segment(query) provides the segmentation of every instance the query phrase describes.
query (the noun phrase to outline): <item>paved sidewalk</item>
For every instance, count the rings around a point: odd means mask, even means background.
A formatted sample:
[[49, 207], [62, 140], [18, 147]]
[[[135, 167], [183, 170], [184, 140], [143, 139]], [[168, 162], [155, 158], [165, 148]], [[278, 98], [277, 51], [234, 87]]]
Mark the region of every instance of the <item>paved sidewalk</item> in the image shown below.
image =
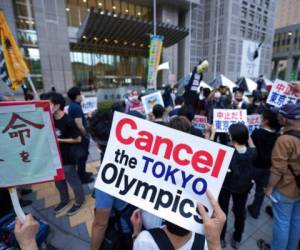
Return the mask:
[[[80, 212], [73, 216], [69, 217], [65, 215], [66, 211], [56, 216], [53, 213], [54, 206], [59, 202], [58, 194], [53, 183], [47, 183], [33, 186], [34, 192], [27, 197], [30, 198], [34, 201], [31, 207], [27, 207], [25, 211], [33, 213], [36, 217], [44, 220], [50, 224], [51, 232], [47, 242], [57, 249], [64, 250], [88, 250], [91, 233], [91, 227], [94, 214], [94, 199], [90, 196], [93, 189], [93, 184], [84, 185], [84, 189], [86, 196], [86, 200]], [[272, 219], [264, 212], [265, 208], [269, 201], [265, 200], [260, 217], [256, 220], [247, 215], [245, 230], [242, 241], [241, 250], [255, 250], [259, 248], [256, 245], [256, 240], [262, 238], [269, 242], [271, 240], [272, 224]], [[95, 179], [100, 164], [99, 159], [99, 153], [94, 143], [91, 143], [89, 162], [87, 166], [88, 171], [93, 172]], [[226, 237], [228, 247], [225, 249], [233, 249], [230, 246], [230, 239], [233, 229], [233, 215], [231, 211], [228, 217], [228, 224]], [[253, 198], [253, 189], [249, 197], [248, 202], [252, 202]], [[71, 197], [75, 197], [74, 196], [70, 190]]]

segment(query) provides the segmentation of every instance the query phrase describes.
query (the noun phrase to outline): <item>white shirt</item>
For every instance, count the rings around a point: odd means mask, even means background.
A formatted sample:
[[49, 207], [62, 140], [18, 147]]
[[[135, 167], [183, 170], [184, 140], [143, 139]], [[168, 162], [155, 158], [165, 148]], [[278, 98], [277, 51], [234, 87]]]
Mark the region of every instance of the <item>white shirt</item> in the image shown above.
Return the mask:
[[[133, 250], [161, 250], [156, 243], [149, 232], [147, 231], [142, 231], [138, 236], [134, 242]], [[191, 250], [191, 249], [193, 245], [195, 235], [193, 232], [190, 240], [188, 241], [180, 248], [177, 250]], [[206, 240], [204, 249], [206, 250], [208, 249], [207, 247]]]

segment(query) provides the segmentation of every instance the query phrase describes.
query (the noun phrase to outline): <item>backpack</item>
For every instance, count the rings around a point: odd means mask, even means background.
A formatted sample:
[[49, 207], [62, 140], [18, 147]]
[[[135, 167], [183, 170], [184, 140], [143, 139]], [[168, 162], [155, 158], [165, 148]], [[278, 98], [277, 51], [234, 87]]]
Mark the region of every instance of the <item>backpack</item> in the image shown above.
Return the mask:
[[[175, 249], [167, 235], [162, 228], [154, 228], [147, 231], [149, 232], [156, 243], [161, 250], [175, 250]], [[191, 250], [203, 250], [205, 245], [205, 238], [204, 236], [199, 234], [195, 234], [195, 236], [193, 244]]]
[[[298, 188], [300, 189], [300, 174], [297, 175], [291, 165], [288, 165], [288, 168], [291, 172], [294, 177]], [[288, 131], [283, 134], [286, 135], [290, 135], [295, 137], [299, 139], [300, 139], [300, 133], [299, 131], [295, 131], [291, 130], [292, 131]]]
[[235, 150], [229, 167], [230, 171], [230, 172], [227, 173], [224, 184], [224, 187], [230, 190], [231, 192], [236, 193], [241, 193], [239, 194], [247, 193], [250, 191], [253, 185], [254, 171], [253, 163], [252, 162], [254, 158], [254, 155], [256, 151], [254, 148], [247, 148], [247, 150], [245, 154], [241, 154], [236, 150]]
[[[106, 231], [104, 239], [102, 244], [100, 248], [100, 250], [132, 250], [133, 243], [132, 238], [132, 225], [130, 221], [130, 218], [133, 212], [136, 208], [132, 205], [128, 204], [123, 210], [119, 211], [117, 209], [113, 208], [112, 213], [113, 211], [112, 216], [110, 216], [109, 222]], [[124, 233], [122, 228], [121, 219], [125, 220], [127, 225], [131, 228], [131, 232], [127, 233]]]

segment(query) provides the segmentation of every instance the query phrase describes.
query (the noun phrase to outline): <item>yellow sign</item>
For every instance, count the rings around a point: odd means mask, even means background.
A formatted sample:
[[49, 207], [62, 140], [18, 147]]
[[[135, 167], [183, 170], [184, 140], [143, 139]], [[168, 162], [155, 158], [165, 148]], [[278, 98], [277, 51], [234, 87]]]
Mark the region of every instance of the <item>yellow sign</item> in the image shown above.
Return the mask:
[[30, 72], [24, 60], [15, 40], [10, 30], [5, 17], [3, 11], [0, 11], [0, 29], [1, 43], [0, 58], [3, 57], [5, 62], [2, 64], [0, 64], [0, 70], [4, 73], [2, 77], [6, 74], [8, 78], [6, 82], [3, 78], [3, 80], [14, 90], [21, 86], [22, 81], [26, 76]]

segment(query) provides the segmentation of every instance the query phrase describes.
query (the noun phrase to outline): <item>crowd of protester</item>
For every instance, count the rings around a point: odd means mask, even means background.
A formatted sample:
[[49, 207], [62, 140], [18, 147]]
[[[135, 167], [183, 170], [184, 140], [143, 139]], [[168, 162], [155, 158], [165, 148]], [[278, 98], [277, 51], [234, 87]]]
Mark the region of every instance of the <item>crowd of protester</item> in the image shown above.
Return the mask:
[[[96, 142], [101, 153], [100, 159], [103, 159], [109, 137], [114, 111], [122, 112], [210, 140], [234, 147], [234, 153], [217, 202], [208, 190], [207, 195], [214, 209], [212, 218], [208, 217], [203, 206], [198, 203], [198, 210], [202, 217], [205, 229], [205, 237], [194, 233], [139, 209], [100, 190], [95, 190], [95, 216], [92, 226], [91, 249], [136, 249], [181, 249], [222, 249], [228, 244], [236, 250], [241, 244], [247, 215], [259, 220], [265, 195], [269, 198], [273, 208], [267, 207], [267, 212], [273, 217], [272, 242], [265, 242], [264, 238], [257, 242], [259, 249], [286, 250], [295, 250], [299, 248], [300, 226], [300, 189], [299, 185], [300, 163], [300, 104], [289, 104], [275, 110], [266, 103], [268, 93], [259, 89], [246, 95], [244, 89], [238, 87], [233, 90], [225, 86], [220, 86], [213, 89], [200, 88], [196, 93], [192, 93], [187, 84], [184, 95], [177, 95], [177, 87], [166, 86], [162, 94], [164, 105], [156, 104], [151, 114], [147, 115], [135, 109], [141, 105], [141, 98], [144, 93], [133, 91], [127, 95], [124, 101], [114, 103], [109, 110], [100, 110], [85, 116], [81, 107], [82, 96], [79, 87], [72, 87], [67, 94], [70, 102], [67, 115], [65, 112], [66, 98], [55, 91], [42, 94], [39, 99], [50, 101], [66, 179], [55, 183], [61, 200], [53, 212], [58, 214], [70, 205], [67, 184], [72, 188], [75, 195], [75, 202], [66, 215], [74, 215], [79, 211], [84, 201], [83, 185], [94, 181], [93, 177], [85, 170], [89, 152], [89, 143], [91, 139]], [[250, 136], [247, 126], [241, 123], [231, 124], [228, 133], [217, 133], [213, 125], [213, 109], [246, 109], [248, 115], [260, 114], [262, 118], [261, 128], [256, 128]], [[39, 226], [29, 214], [22, 225], [17, 218], [15, 230], [16, 237], [20, 244], [21, 249], [37, 249], [34, 238]], [[226, 242], [227, 216], [230, 210], [231, 198], [234, 217], [234, 229], [229, 242]], [[205, 115], [208, 121], [203, 131], [191, 125], [195, 115]], [[251, 188], [255, 188], [255, 194], [251, 205], [247, 205]], [[9, 201], [9, 197], [1, 201], [1, 205]]]

